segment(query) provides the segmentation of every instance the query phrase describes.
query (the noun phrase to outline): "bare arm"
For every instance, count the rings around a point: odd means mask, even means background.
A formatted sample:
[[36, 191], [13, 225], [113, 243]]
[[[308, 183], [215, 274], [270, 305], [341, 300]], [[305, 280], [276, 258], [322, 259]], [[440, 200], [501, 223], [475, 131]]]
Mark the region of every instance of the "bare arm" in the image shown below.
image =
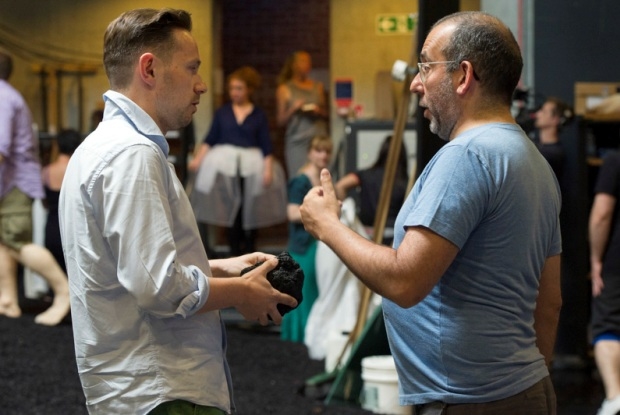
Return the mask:
[[300, 210], [300, 205], [298, 204], [289, 203], [287, 206], [287, 217], [289, 222], [301, 222], [302, 220]]
[[325, 169], [321, 173], [322, 186], [313, 188], [305, 198], [300, 210], [303, 223], [307, 231], [330, 247], [360, 280], [373, 291], [403, 307], [410, 307], [418, 303], [432, 290], [458, 253], [458, 247], [446, 239], [428, 229], [421, 227], [409, 228], [398, 250], [377, 244], [364, 238], [340, 222], [339, 217], [339, 205], [329, 172]]
[[241, 256], [222, 259], [209, 260], [209, 263], [213, 277], [219, 278], [238, 277], [240, 276], [243, 269], [254, 265], [259, 262], [264, 262], [276, 257], [272, 255], [260, 252], [253, 252], [255, 253], [246, 254]]
[[562, 302], [561, 296], [560, 273], [561, 256], [557, 255], [552, 257], [547, 258], [543, 268], [540, 280], [538, 297], [534, 314], [534, 326], [537, 338], [537, 345], [540, 351], [544, 356], [546, 364], [549, 366], [552, 360], [554, 346], [556, 338], [557, 328]]
[[263, 179], [263, 186], [265, 187], [269, 187], [273, 181], [273, 162], [274, 158], [273, 155], [269, 155], [264, 158]]
[[318, 82], [318, 85], [320, 100], [318, 107], [316, 111], [316, 114], [324, 118], [327, 118], [328, 116], [326, 97], [325, 90], [323, 84], [320, 82]]
[[360, 181], [358, 176], [354, 173], [349, 173], [340, 179], [335, 185], [335, 189], [338, 200], [344, 200], [348, 191], [349, 190], [360, 185]]
[[[214, 277], [209, 279], [209, 297], [201, 311], [206, 312], [231, 307], [236, 308], [248, 321], [257, 321], [263, 325], [267, 325], [270, 317], [276, 324], [280, 324], [282, 318], [277, 309], [277, 304], [281, 303], [293, 307], [297, 304], [295, 298], [274, 289], [266, 278], [266, 274], [276, 266], [278, 262], [274, 256], [261, 253], [255, 253], [238, 257], [219, 260], [211, 260], [210, 264]], [[262, 261], [265, 263], [240, 277], [241, 270]]]
[[611, 230], [611, 225], [616, 202], [616, 198], [609, 194], [603, 193], [598, 193], [595, 197], [589, 220], [590, 263], [591, 267], [592, 291], [593, 296], [598, 296], [604, 287], [601, 273], [603, 257], [608, 241]]
[[188, 165], [188, 169], [193, 172], [197, 172], [202, 162], [202, 161], [208, 152], [210, 147], [207, 143], [202, 143], [197, 149], [192, 160]]
[[304, 102], [303, 100], [297, 100], [288, 107], [288, 103], [291, 97], [290, 89], [285, 84], [281, 84], [276, 91], [276, 119], [278, 126], [285, 126], [289, 121], [293, 114], [299, 110], [303, 106]]

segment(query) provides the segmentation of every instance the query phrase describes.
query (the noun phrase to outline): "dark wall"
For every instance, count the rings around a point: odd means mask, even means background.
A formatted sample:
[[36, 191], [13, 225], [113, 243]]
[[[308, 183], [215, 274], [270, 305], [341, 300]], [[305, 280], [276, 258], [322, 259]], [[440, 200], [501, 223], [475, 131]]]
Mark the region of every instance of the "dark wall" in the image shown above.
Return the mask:
[[[535, 2], [535, 34], [534, 69], [535, 87], [539, 101], [553, 94], [574, 105], [574, 83], [579, 82], [607, 82], [620, 80], [620, 26], [616, 23], [620, 14], [620, 3], [616, 0], [547, 0]], [[563, 254], [562, 289], [564, 302], [559, 325], [556, 352], [560, 354], [572, 354], [584, 356], [588, 348], [588, 335], [590, 284], [588, 279], [589, 265], [587, 234], [587, 226], [590, 206], [588, 169], [586, 163], [585, 141], [580, 126], [580, 119], [576, 119], [560, 136], [566, 152], [562, 218]]]
[[[417, 36], [421, 41], [417, 42], [417, 55], [419, 56], [424, 44], [424, 41], [433, 24], [443, 17], [455, 12], [459, 10], [459, 0], [419, 0], [418, 21]], [[430, 121], [423, 116], [423, 111], [416, 111], [417, 149], [417, 167], [416, 176], [419, 176], [428, 163], [434, 155], [446, 142], [430, 131]]]
[[288, 55], [297, 50], [307, 50], [313, 58], [313, 68], [327, 70], [329, 66], [330, 43], [329, 16], [329, 0], [318, 0], [301, 2], [297, 0], [225, 0], [221, 2], [222, 12], [222, 64], [225, 77], [239, 67], [246, 65], [256, 67], [263, 79], [262, 85], [255, 95], [255, 104], [267, 112], [273, 132], [274, 148], [277, 157], [282, 161], [283, 147], [283, 132], [276, 127], [275, 118], [276, 109], [275, 102], [276, 79]]
[[620, 25], [617, 20], [620, 16], [620, 2], [616, 0], [546, 0], [534, 2], [535, 28], [535, 49], [534, 53], [535, 65], [535, 86], [538, 93], [544, 95], [556, 95], [573, 103], [574, 82], [604, 82], [620, 80]]

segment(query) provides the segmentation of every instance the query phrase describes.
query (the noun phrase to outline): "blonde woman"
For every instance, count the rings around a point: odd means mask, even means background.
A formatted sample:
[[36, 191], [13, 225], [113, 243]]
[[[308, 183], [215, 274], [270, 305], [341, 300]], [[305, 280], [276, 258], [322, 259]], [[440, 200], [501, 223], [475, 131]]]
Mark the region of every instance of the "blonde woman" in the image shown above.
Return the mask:
[[281, 327], [281, 338], [285, 340], [304, 343], [305, 329], [308, 317], [313, 304], [318, 296], [318, 290], [315, 272], [315, 261], [317, 242], [305, 229], [301, 221], [300, 208], [304, 198], [310, 189], [320, 184], [319, 176], [321, 169], [328, 167], [333, 147], [332, 140], [326, 136], [315, 136], [311, 141], [306, 153], [306, 162], [298, 172], [296, 176], [290, 179], [288, 186], [288, 199], [287, 214], [289, 222], [289, 233], [288, 250], [292, 258], [299, 263], [304, 272], [304, 284], [302, 290], [303, 300], [298, 307], [284, 316]]

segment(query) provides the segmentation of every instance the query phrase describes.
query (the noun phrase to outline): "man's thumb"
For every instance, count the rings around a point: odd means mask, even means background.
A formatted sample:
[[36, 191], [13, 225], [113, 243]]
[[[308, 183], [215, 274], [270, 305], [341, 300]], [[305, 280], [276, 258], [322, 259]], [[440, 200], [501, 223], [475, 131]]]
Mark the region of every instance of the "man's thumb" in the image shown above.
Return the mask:
[[331, 175], [328, 169], [324, 168], [321, 172], [320, 177], [321, 183], [323, 190], [324, 194], [328, 194], [332, 195], [333, 193], [335, 196], [335, 191], [331, 176]]

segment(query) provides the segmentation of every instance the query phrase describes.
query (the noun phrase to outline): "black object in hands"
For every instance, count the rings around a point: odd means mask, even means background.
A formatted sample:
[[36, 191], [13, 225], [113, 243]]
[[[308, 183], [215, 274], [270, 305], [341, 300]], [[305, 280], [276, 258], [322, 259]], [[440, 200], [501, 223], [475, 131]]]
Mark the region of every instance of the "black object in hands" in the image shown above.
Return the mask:
[[[287, 251], [284, 251], [277, 255], [278, 263], [275, 268], [267, 273], [266, 277], [273, 287], [279, 291], [292, 296], [297, 300], [297, 306], [303, 301], [302, 290], [304, 279], [304, 275], [303, 271], [299, 265], [290, 255]], [[295, 308], [282, 304], [278, 304], [277, 308], [282, 316]], [[242, 275], [261, 265], [264, 262], [259, 262], [249, 267], [245, 268], [241, 271]]]

